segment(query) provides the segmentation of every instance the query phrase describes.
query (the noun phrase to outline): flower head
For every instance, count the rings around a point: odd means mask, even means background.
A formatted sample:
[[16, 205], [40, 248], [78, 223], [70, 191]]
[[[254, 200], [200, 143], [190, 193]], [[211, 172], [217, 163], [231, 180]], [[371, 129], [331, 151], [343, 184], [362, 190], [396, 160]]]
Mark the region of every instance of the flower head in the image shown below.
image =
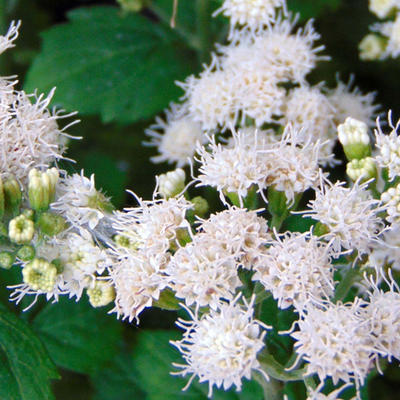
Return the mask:
[[379, 235], [383, 229], [383, 221], [378, 215], [382, 209], [378, 207], [381, 202], [373, 199], [367, 190], [367, 184], [355, 183], [352, 188], [345, 188], [343, 182], [332, 184], [328, 182], [316, 191], [316, 199], [309, 202], [310, 211], [303, 212], [305, 216], [310, 216], [319, 221], [326, 226], [329, 232], [327, 235], [332, 240], [332, 247], [335, 252], [340, 252], [342, 248], [349, 250], [357, 249], [359, 254], [368, 253], [372, 242], [377, 241]]
[[258, 321], [253, 319], [253, 303], [240, 305], [237, 297], [234, 301], [227, 303], [220, 303], [216, 310], [210, 310], [210, 313], [199, 316], [188, 311], [193, 321], [178, 320], [177, 325], [184, 330], [183, 339], [172, 343], [181, 352], [186, 364], [174, 364], [174, 366], [183, 370], [175, 374], [186, 376], [192, 374], [189, 384], [197, 376], [200, 382], [208, 382], [209, 386], [208, 397], [212, 396], [213, 387], [223, 387], [225, 391], [233, 385], [240, 391], [243, 378], [250, 379], [253, 371], [258, 371], [268, 378], [261, 368], [256, 356], [264, 348], [265, 325]]
[[300, 311], [310, 300], [319, 302], [330, 297], [333, 293], [334, 286], [333, 275], [334, 270], [330, 260], [329, 247], [309, 232], [304, 234], [290, 233], [269, 242], [269, 246], [261, 262], [255, 267], [256, 271], [253, 280], [260, 281], [267, 290], [272, 292], [274, 298], [278, 300], [278, 306], [283, 309], [292, 305]]
[[195, 121], [185, 111], [185, 107], [180, 107], [171, 103], [170, 110], [165, 110], [166, 116], [165, 122], [161, 117], [156, 117], [156, 123], [152, 125], [145, 132], [152, 140], [148, 145], [156, 146], [160, 154], [151, 158], [152, 161], [157, 163], [166, 161], [169, 163], [176, 163], [177, 167], [181, 167], [188, 164], [189, 160], [193, 158], [196, 148], [197, 141], [204, 143], [206, 138], [199, 123]]
[[400, 124], [400, 119], [395, 126], [394, 123], [393, 125], [391, 112], [389, 112], [388, 117], [389, 125], [392, 130], [389, 135], [384, 134], [382, 130], [378, 118], [377, 121], [377, 128], [375, 131], [376, 143], [379, 153], [376, 157], [376, 159], [379, 165], [385, 168], [388, 168], [388, 172], [390, 180], [395, 179], [400, 173], [400, 138], [398, 135], [397, 131]]
[[256, 211], [250, 211], [233, 206], [226, 210], [212, 215], [206, 220], [202, 220], [197, 229], [211, 239], [218, 243], [237, 259], [242, 266], [247, 269], [252, 269], [264, 252], [266, 244], [270, 238], [267, 222], [264, 218], [258, 216]]
[[299, 330], [290, 334], [296, 340], [294, 346], [297, 353], [307, 364], [307, 375], [317, 374], [321, 382], [330, 376], [335, 384], [340, 380], [347, 382], [354, 382], [357, 387], [363, 384], [372, 365], [375, 357], [373, 343], [373, 337], [367, 322], [362, 315], [365, 304], [361, 299], [356, 299], [354, 303], [338, 304], [326, 304], [323, 308], [309, 307], [297, 323]]
[[222, 7], [216, 11], [214, 15], [221, 12], [226, 16], [230, 18], [231, 34], [236, 25], [243, 26], [253, 32], [259, 30], [274, 21], [276, 14], [276, 8], [284, 8], [286, 11], [286, 0], [224, 0]]
[[176, 297], [184, 299], [187, 306], [194, 304], [201, 306], [208, 306], [213, 309], [217, 309], [220, 299], [232, 300], [234, 298], [236, 289], [242, 285], [237, 273], [238, 265], [233, 255], [219, 242], [205, 234], [198, 234], [194, 236], [193, 241], [178, 249], [172, 257], [166, 270], [169, 276], [169, 285], [176, 292]]
[[79, 228], [81, 227], [93, 230], [103, 218], [110, 215], [113, 207], [106, 196], [95, 188], [94, 175], [91, 175], [90, 179], [84, 176], [82, 170], [80, 174], [75, 174], [68, 176], [61, 180], [57, 189], [57, 200], [51, 204], [51, 208], [66, 218], [66, 220], [74, 226]]

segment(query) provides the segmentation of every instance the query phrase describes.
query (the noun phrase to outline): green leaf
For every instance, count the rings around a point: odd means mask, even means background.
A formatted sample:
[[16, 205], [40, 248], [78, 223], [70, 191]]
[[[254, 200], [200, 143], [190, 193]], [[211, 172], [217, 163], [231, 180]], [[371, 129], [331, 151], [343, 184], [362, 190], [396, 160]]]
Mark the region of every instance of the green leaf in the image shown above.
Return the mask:
[[289, 10], [300, 14], [300, 17], [303, 21], [307, 19], [317, 17], [323, 13], [329, 11], [335, 11], [339, 6], [342, 0], [288, 0], [288, 6]]
[[123, 352], [113, 359], [113, 363], [106, 369], [100, 371], [92, 377], [92, 385], [95, 389], [95, 394], [92, 400], [122, 400], [145, 399], [145, 393], [140, 389], [135, 371], [136, 366], [133, 357], [128, 352]]
[[283, 230], [288, 230], [292, 232], [300, 232], [302, 233], [310, 230], [310, 228], [317, 222], [311, 218], [307, 217], [305, 218], [301, 215], [296, 215], [292, 214], [284, 221], [283, 226]]
[[85, 373], [91, 373], [99, 369], [114, 356], [121, 337], [121, 324], [112, 316], [107, 315], [104, 308], [96, 309], [92, 308], [85, 299], [81, 299], [78, 303], [63, 297], [59, 302], [54, 304], [48, 303], [33, 321], [33, 326], [45, 344], [52, 358], [58, 366], [78, 372]]
[[45, 348], [39, 339], [32, 331], [28, 325], [22, 321], [16, 316], [1, 306], [0, 311], [0, 396], [1, 400], [47, 400], [54, 399], [50, 386], [49, 381], [59, 377], [56, 369], [49, 357]]
[[150, 117], [167, 106], [171, 100], [175, 100], [184, 93], [174, 84], [174, 80], [182, 80], [193, 70], [191, 53], [177, 46], [178, 36], [174, 31], [137, 14], [122, 15], [116, 7], [99, 7], [73, 9], [68, 15], [70, 22], [54, 27], [43, 33], [43, 44], [41, 52], [28, 72], [24, 89], [31, 91], [36, 88], [46, 92], [56, 85], [55, 102], [70, 110], [78, 109], [81, 114], [100, 114], [105, 122], [114, 120], [126, 123]]

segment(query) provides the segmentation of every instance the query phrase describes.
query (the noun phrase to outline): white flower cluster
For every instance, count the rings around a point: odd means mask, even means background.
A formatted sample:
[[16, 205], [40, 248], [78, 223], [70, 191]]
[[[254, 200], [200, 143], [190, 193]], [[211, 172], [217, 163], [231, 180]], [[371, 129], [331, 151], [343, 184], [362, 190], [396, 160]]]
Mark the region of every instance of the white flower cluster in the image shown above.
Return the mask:
[[[93, 175], [90, 180], [81, 174], [68, 175], [57, 167], [57, 161], [64, 158], [64, 153], [68, 139], [73, 137], [65, 133], [66, 129], [78, 121], [74, 121], [62, 129], [58, 127], [58, 119], [71, 117], [74, 113], [63, 115], [57, 110], [48, 111], [48, 107], [54, 93], [54, 88], [47, 96], [27, 93], [15, 89], [16, 80], [8, 78], [0, 78], [0, 216], [3, 235], [10, 241], [10, 247], [2, 247], [1, 267], [9, 268], [15, 263], [22, 268], [22, 283], [13, 287], [12, 299], [18, 302], [27, 294], [34, 295], [36, 300], [38, 295], [45, 295], [47, 299], [57, 300], [59, 295], [67, 295], [80, 299], [84, 291], [89, 295], [89, 299], [94, 306], [105, 305], [114, 299], [113, 288], [102, 277], [112, 262], [102, 242], [103, 230], [94, 231], [98, 224], [109, 217], [112, 207], [108, 199], [101, 193], [95, 189]], [[6, 35], [0, 37], [0, 53], [14, 46], [13, 42], [18, 36], [19, 23], [12, 23]], [[94, 293], [96, 300], [90, 296]]]
[[[219, 47], [199, 77], [191, 76], [181, 85], [186, 91], [181, 105], [173, 105], [147, 132], [160, 154], [153, 160], [191, 166], [191, 181], [186, 184], [186, 173], [180, 168], [157, 177], [152, 201], [135, 197], [137, 206], [114, 212], [108, 198], [95, 188], [94, 177], [86, 178], [83, 173], [70, 176], [51, 167], [62, 155], [64, 133], [56, 127], [57, 113], [51, 114], [46, 109], [49, 100], [39, 96], [36, 104], [27, 107], [29, 96], [16, 93], [11, 82], [4, 82], [0, 119], [11, 147], [0, 158], [0, 217], [6, 221], [11, 252], [0, 252], [0, 265], [10, 269], [15, 258], [22, 267], [22, 284], [15, 287], [12, 297], [19, 302], [25, 294], [44, 295], [49, 299], [64, 294], [80, 299], [85, 290], [93, 307], [114, 303], [112, 310], [122, 319], [139, 322], [140, 313], [152, 306], [168, 308], [167, 300], [186, 309], [191, 320], [178, 320], [177, 325], [183, 329], [183, 339], [173, 342], [185, 359], [176, 375], [191, 375], [187, 387], [196, 376], [200, 382], [208, 382], [210, 398], [214, 387], [241, 390], [243, 378], [251, 379], [254, 371], [268, 379], [268, 370], [281, 377], [287, 373], [272, 356], [265, 340], [269, 327], [262, 322], [264, 300], [281, 309], [274, 318], [288, 312], [296, 320], [286, 339], [293, 341], [298, 363], [304, 363], [303, 377], [318, 378], [319, 384], [308, 389], [310, 399], [337, 399], [345, 388], [356, 388], [356, 397], [378, 358], [400, 358], [398, 306], [400, 297], [397, 285], [387, 278], [387, 265], [400, 269], [398, 238], [400, 209], [397, 185], [400, 173], [398, 127], [391, 124], [392, 132], [387, 137], [378, 123], [375, 149], [368, 131], [376, 111], [373, 94], [364, 95], [356, 88], [340, 82], [334, 90], [321, 85], [311, 86], [305, 78], [321, 58], [322, 47], [314, 44], [320, 38], [310, 23], [295, 31], [296, 20], [287, 14], [285, 1], [225, 1], [218, 11], [231, 19], [228, 45]], [[354, 182], [331, 182], [323, 168], [335, 163], [333, 151], [338, 135], [349, 163], [346, 170]], [[190, 190], [201, 191], [204, 186], [216, 190], [222, 202], [219, 211], [208, 214], [208, 203], [201, 195], [191, 198]], [[303, 217], [289, 214], [304, 206], [305, 210], [297, 212], [307, 218], [312, 228], [297, 233], [296, 223]], [[40, 136], [22, 155], [23, 137], [31, 133]], [[13, 25], [2, 43], [3, 48], [11, 47], [16, 34]], [[331, 393], [325, 394], [325, 380], [331, 379], [336, 386]], [[360, 280], [374, 266], [376, 277]], [[17, 134], [22, 118], [28, 119], [21, 134]], [[385, 291], [378, 284], [379, 278], [390, 288]], [[300, 199], [308, 191], [308, 204]], [[350, 288], [360, 292], [357, 298]]]
[[[282, 126], [282, 132], [289, 123], [296, 130], [302, 130], [301, 140], [305, 143], [319, 141], [321, 145], [317, 161], [322, 165], [334, 163], [333, 151], [336, 141], [336, 125], [343, 123], [348, 115], [361, 120], [371, 126], [378, 108], [374, 103], [374, 94], [363, 94], [356, 88], [352, 88], [352, 80], [347, 85], [339, 81], [336, 89], [327, 89], [322, 83], [311, 87], [307, 82], [306, 77], [316, 66], [318, 61], [330, 59], [321, 55], [324, 46], [316, 44], [320, 37], [310, 21], [302, 28], [297, 28], [297, 17], [292, 17], [286, 10], [286, 2], [281, 0], [268, 1], [226, 0], [217, 12], [229, 17], [231, 25], [228, 45], [217, 45], [217, 51], [211, 57], [211, 61], [198, 76], [189, 76], [185, 81], [179, 84], [185, 92], [179, 105], [174, 104], [166, 112], [166, 122], [157, 116], [156, 123], [146, 130], [151, 139], [150, 144], [158, 148], [159, 154], [152, 159], [156, 162], [166, 161], [181, 167], [188, 163], [200, 152], [203, 158], [202, 146], [211, 140], [211, 149], [217, 147], [212, 135], [222, 132], [233, 133], [252, 125], [260, 130], [266, 124], [277, 124]], [[230, 160], [223, 160], [223, 164], [230, 164]]]

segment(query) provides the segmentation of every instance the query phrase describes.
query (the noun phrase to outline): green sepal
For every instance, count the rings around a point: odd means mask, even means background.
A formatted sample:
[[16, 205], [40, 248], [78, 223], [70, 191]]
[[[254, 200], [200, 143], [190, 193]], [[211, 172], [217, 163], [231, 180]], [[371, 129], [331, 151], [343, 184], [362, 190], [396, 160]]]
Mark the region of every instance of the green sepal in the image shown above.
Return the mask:
[[41, 231], [45, 234], [49, 236], [54, 236], [66, 229], [66, 221], [62, 216], [54, 214], [50, 212], [41, 213], [37, 222], [37, 225]]
[[157, 301], [153, 302], [153, 306], [154, 306], [162, 309], [174, 311], [172, 310], [178, 310], [182, 307], [179, 306], [180, 301], [176, 298], [174, 293], [171, 289], [166, 289], [161, 292], [159, 299]]

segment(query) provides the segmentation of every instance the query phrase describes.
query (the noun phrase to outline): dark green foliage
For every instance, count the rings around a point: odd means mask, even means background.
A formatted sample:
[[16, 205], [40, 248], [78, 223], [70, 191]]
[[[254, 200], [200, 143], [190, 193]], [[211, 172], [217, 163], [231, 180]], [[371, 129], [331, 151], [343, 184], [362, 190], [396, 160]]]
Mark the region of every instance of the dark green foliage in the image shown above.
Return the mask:
[[27, 324], [1, 306], [0, 309], [0, 398], [3, 400], [49, 400], [54, 398], [50, 388], [50, 380], [58, 378], [58, 374], [54, 365], [50, 359], [45, 348], [33, 331], [29, 327]]
[[43, 33], [43, 43], [42, 52], [35, 60], [27, 76], [25, 87], [29, 92], [36, 88], [47, 93], [52, 87], [57, 86], [55, 102], [69, 110], [78, 109], [81, 114], [100, 114], [104, 121], [132, 122], [149, 117], [166, 107], [171, 99], [177, 99], [183, 92], [174, 84], [174, 80], [183, 80], [192, 70], [190, 52], [178, 47], [178, 36], [175, 32], [139, 15], [128, 15], [122, 16], [118, 9], [113, 7], [94, 7], [76, 9], [68, 14], [70, 22], [56, 26]]
[[55, 363], [61, 367], [83, 373], [91, 373], [101, 368], [105, 363], [113, 358], [120, 340], [122, 327], [113, 314], [109, 316], [105, 308], [93, 309], [84, 298], [77, 303], [72, 300], [62, 297], [58, 303], [48, 303], [33, 321], [33, 327], [41, 338]]

